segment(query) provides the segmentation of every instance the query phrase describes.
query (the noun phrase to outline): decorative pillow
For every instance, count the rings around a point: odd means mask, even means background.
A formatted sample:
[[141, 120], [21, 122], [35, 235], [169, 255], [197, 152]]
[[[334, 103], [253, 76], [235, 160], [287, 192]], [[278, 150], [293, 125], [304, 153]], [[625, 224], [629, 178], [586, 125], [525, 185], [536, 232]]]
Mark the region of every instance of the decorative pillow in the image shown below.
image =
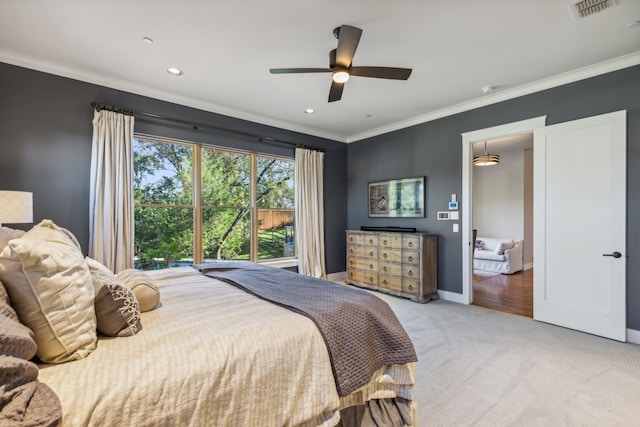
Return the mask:
[[92, 258], [86, 257], [87, 262], [93, 283], [95, 299], [94, 304], [98, 332], [107, 336], [131, 336], [142, 330], [139, 305], [132, 291], [123, 283], [105, 266]]
[[513, 242], [500, 242], [502, 243], [498, 243], [495, 249], [495, 253], [498, 255], [503, 255], [506, 250], [513, 248], [514, 244]]
[[151, 278], [145, 272], [135, 269], [127, 269], [118, 273], [116, 277], [125, 283], [125, 284], [133, 293], [138, 301], [141, 312], [151, 311], [159, 304], [160, 296], [159, 288], [155, 284]]
[[0, 255], [0, 279], [4, 284], [9, 295], [13, 306], [21, 321], [34, 332], [38, 356], [44, 363], [60, 363], [85, 357], [95, 349], [97, 341], [93, 283], [84, 256], [67, 233], [50, 220], [43, 220], [20, 238], [11, 240]]

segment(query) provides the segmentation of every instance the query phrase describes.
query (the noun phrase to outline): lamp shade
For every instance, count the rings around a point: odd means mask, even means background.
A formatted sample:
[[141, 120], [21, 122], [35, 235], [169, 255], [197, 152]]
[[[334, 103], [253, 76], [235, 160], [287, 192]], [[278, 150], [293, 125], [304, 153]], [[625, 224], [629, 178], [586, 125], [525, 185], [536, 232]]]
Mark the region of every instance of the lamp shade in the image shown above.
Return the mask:
[[33, 222], [33, 197], [31, 192], [11, 191], [0, 191], [0, 226], [4, 223], [17, 224], [29, 223]]
[[473, 166], [488, 166], [495, 165], [499, 164], [499, 155], [495, 154], [491, 154], [487, 153], [487, 143], [485, 140], [484, 145], [484, 154], [477, 156], [473, 157]]

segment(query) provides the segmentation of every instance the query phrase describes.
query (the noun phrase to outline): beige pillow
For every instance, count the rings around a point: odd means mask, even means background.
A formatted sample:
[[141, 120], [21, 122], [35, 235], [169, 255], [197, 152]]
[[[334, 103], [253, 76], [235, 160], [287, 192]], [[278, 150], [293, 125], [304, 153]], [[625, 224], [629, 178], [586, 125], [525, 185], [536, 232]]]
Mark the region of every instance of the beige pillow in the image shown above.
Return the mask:
[[95, 299], [94, 304], [98, 332], [107, 336], [132, 336], [142, 329], [140, 317], [140, 311], [138, 303], [132, 291], [105, 266], [92, 258], [86, 257], [93, 283]]
[[11, 240], [0, 255], [0, 280], [4, 283], [14, 308], [23, 323], [33, 331], [37, 345], [37, 355], [45, 363], [60, 363], [85, 357], [95, 349], [97, 341], [93, 283], [84, 256], [66, 232], [49, 220], [43, 220], [20, 238]]
[[160, 296], [159, 288], [155, 284], [149, 275], [142, 271], [135, 269], [127, 269], [120, 272], [116, 275], [118, 279], [122, 280], [128, 288], [132, 290], [139, 304], [141, 312], [144, 312], [152, 310], [159, 304]]

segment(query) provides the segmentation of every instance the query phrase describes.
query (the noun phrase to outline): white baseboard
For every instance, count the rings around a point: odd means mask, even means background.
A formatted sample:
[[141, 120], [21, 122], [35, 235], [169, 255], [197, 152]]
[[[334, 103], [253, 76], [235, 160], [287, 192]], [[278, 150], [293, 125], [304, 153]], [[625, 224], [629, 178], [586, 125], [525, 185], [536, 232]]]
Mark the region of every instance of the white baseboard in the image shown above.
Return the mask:
[[342, 271], [344, 272], [340, 272], [332, 273], [327, 275], [327, 280], [335, 282], [337, 281], [341, 281], [345, 280], [347, 276], [346, 271]]
[[444, 290], [438, 290], [438, 294], [440, 299], [457, 303], [463, 304], [467, 304], [463, 294], [459, 293], [452, 292]]
[[627, 342], [635, 344], [640, 344], [640, 332], [639, 330], [627, 329]]

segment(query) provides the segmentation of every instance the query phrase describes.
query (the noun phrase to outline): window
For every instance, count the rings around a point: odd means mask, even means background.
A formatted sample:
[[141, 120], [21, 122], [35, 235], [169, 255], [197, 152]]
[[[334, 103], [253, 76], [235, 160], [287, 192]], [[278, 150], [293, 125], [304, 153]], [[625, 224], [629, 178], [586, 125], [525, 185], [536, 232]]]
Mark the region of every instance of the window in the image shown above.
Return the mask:
[[260, 261], [295, 257], [294, 234], [294, 163], [291, 159], [210, 147], [187, 143], [136, 136], [134, 140], [135, 243], [135, 268], [151, 269], [205, 262], [217, 259]]

